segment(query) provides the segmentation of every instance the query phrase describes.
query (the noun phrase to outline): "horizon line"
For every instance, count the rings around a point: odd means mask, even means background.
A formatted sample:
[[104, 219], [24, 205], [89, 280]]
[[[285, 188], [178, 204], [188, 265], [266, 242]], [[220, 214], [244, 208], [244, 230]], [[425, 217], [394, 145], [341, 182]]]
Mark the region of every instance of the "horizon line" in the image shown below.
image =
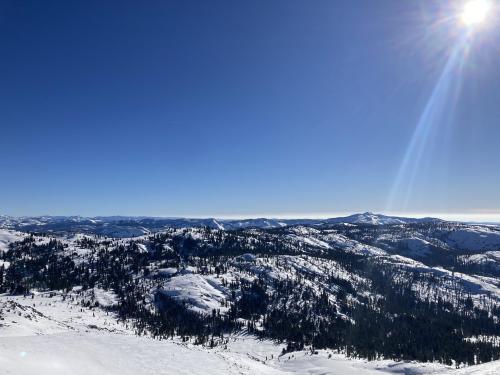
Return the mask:
[[453, 221], [477, 223], [491, 223], [500, 224], [500, 212], [491, 211], [481, 212], [454, 212], [450, 213], [436, 212], [414, 212], [372, 211], [339, 211], [299, 213], [274, 213], [252, 214], [225, 214], [203, 215], [197, 214], [189, 215], [164, 215], [160, 214], [146, 215], [134, 215], [120, 214], [98, 215], [63, 214], [21, 215], [4, 215], [0, 214], [0, 216], [18, 218], [53, 217], [83, 217], [81, 218], [114, 217], [147, 218], [174, 219], [204, 219], [227, 220], [246, 220], [259, 219], [296, 220], [305, 219], [318, 220], [336, 218], [368, 213], [376, 215], [410, 218], [432, 218], [441, 219], [447, 221]]

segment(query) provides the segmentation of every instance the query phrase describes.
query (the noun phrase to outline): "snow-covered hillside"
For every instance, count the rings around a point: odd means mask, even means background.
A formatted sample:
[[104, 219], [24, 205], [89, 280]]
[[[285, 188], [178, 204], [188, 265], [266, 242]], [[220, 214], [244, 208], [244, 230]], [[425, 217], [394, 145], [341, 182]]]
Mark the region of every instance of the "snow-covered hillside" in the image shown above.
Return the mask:
[[410, 218], [406, 217], [390, 216], [368, 212], [363, 213], [355, 214], [349, 216], [333, 218], [325, 220], [328, 223], [344, 223], [359, 224], [382, 225], [388, 225], [405, 224], [416, 223], [435, 222], [439, 222], [439, 219], [431, 218]]
[[2, 229], [0, 229], [0, 251], [8, 251], [8, 247], [9, 243], [10, 243], [22, 240], [26, 235], [25, 233], [10, 230]]
[[498, 228], [485, 226], [470, 226], [451, 231], [447, 238], [447, 242], [452, 246], [455, 246], [461, 250], [478, 251], [493, 250], [500, 249], [500, 231]]
[[35, 374], [44, 375], [73, 374], [77, 375], [106, 374], [198, 374], [202, 375], [253, 374], [283, 375], [287, 374], [334, 375], [429, 374], [492, 375], [500, 372], [500, 363], [491, 363], [459, 370], [455, 370], [442, 365], [387, 361], [368, 361], [351, 359], [327, 350], [294, 352], [281, 355], [282, 345], [246, 335], [234, 335], [227, 337], [227, 344], [212, 349], [183, 342], [178, 337], [171, 340], [156, 340], [146, 336], [136, 336], [126, 324], [117, 323], [112, 313], [107, 313], [99, 308], [81, 308], [81, 301], [91, 296], [74, 291], [65, 296], [59, 293], [40, 293], [30, 297], [20, 297], [0, 296], [0, 309], [3, 315], [0, 328], [0, 368], [3, 374], [30, 375]]
[[[490, 374], [500, 369], [496, 361], [458, 370], [439, 364], [400, 362], [401, 358], [450, 364], [458, 357], [460, 365], [490, 361], [500, 353], [500, 250], [497, 246], [498, 228], [437, 221], [375, 223], [371, 214], [363, 214], [363, 222], [282, 225], [278, 227], [229, 230], [221, 223], [215, 227], [165, 228], [138, 236], [113, 238], [92, 233], [67, 231], [34, 235], [9, 229], [0, 230], [0, 316], [0, 368], [13, 374], [30, 374], [36, 368], [51, 374], [64, 373], [86, 374], [101, 373], [334, 374], [406, 373], [411, 374]], [[74, 223], [87, 223], [87, 219], [73, 218]], [[462, 330], [450, 330], [450, 321]], [[367, 362], [360, 357], [378, 360]]]

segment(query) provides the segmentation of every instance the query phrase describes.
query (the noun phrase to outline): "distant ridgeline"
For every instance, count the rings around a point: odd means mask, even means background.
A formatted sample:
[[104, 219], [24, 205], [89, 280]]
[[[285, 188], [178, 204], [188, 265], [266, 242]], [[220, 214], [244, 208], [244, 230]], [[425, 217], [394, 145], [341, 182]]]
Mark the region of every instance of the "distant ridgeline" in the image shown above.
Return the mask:
[[477, 226], [429, 220], [378, 225], [329, 222], [261, 228], [247, 228], [228, 231], [221, 228], [168, 228], [156, 233], [128, 239], [114, 239], [91, 235], [64, 236], [26, 235], [0, 254], [0, 291], [15, 294], [27, 294], [34, 290], [69, 290], [78, 286], [88, 289], [97, 286], [115, 293], [119, 302], [112, 310], [138, 333], [164, 339], [176, 335], [200, 344], [211, 345], [224, 344], [224, 334], [243, 330], [249, 333], [286, 342], [288, 351], [305, 348], [332, 348], [352, 356], [374, 359], [381, 358], [472, 364], [500, 359], [500, 248], [500, 231], [495, 227]]
[[388, 216], [368, 212], [361, 214], [355, 214], [350, 216], [326, 219], [276, 219], [262, 218], [238, 220], [225, 220], [210, 218], [203, 219], [189, 218], [132, 217], [121, 216], [99, 217], [63, 216], [19, 217], [0, 216], [0, 228], [19, 230], [24, 232], [61, 234], [76, 233], [82, 233], [121, 238], [134, 237], [157, 232], [169, 228], [206, 228], [232, 230], [251, 228], [272, 229], [292, 225], [301, 225], [316, 226], [339, 223], [366, 224], [376, 225], [381, 224], [399, 224], [410, 223], [439, 222], [439, 219], [425, 218], [420, 219]]

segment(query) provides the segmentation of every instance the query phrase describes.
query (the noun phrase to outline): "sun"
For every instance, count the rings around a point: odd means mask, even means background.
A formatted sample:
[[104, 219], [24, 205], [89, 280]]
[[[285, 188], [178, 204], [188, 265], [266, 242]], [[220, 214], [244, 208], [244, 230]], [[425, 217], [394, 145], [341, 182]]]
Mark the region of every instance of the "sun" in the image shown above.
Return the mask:
[[472, 26], [480, 24], [484, 22], [488, 15], [492, 7], [491, 1], [487, 0], [471, 0], [465, 4], [462, 14], [461, 18], [463, 23], [468, 26]]

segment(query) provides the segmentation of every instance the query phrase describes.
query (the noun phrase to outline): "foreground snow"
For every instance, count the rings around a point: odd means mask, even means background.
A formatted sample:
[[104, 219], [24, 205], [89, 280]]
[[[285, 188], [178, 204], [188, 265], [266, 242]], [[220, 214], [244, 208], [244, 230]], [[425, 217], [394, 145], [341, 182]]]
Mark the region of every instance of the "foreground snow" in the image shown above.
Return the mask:
[[[114, 316], [98, 308], [90, 309], [81, 307], [81, 301], [104, 299], [103, 294], [98, 290], [83, 293], [77, 290], [67, 295], [56, 293], [39, 293], [32, 298], [0, 296], [0, 310], [3, 318], [0, 322], [0, 368], [2, 374], [33, 374], [44, 375], [71, 374], [78, 375], [101, 374], [204, 374], [208, 375], [241, 374], [262, 374], [266, 375], [307, 374], [371, 375], [388, 373], [411, 374], [435, 374], [480, 375], [499, 374], [500, 363], [492, 363], [459, 370], [454, 370], [438, 364], [399, 363], [392, 361], [368, 361], [348, 359], [341, 355], [323, 350], [313, 354], [307, 351], [291, 353], [280, 356], [282, 346], [268, 341], [261, 341], [249, 336], [239, 335], [230, 337], [227, 345], [210, 349], [183, 343], [179, 340], [156, 340], [143, 336], [135, 336], [128, 326], [117, 322]], [[106, 300], [112, 300], [112, 296], [107, 295]]]
[[[278, 348], [270, 342], [261, 342], [251, 338], [235, 338], [226, 349], [219, 348], [211, 350], [189, 345], [184, 345], [175, 341], [159, 341], [144, 337], [104, 332], [76, 332], [34, 336], [10, 337], [0, 338], [0, 366], [2, 373], [23, 375], [34, 374], [45, 375], [72, 374], [77, 375], [100, 374], [118, 375], [155, 374], [205, 374], [209, 375], [240, 374], [252, 374], [275, 375], [296, 374], [381, 375], [385, 373], [402, 374], [422, 374], [491, 375], [499, 373], [500, 364], [493, 363], [460, 370], [452, 370], [439, 365], [407, 363], [395, 363], [391, 361], [366, 362], [361, 360], [349, 360], [340, 355], [334, 355], [329, 359], [327, 351], [321, 351], [316, 355], [303, 352], [294, 353], [277, 358]], [[273, 353], [274, 359], [265, 360], [266, 356], [270, 359]]]
[[[267, 374], [272, 375], [297, 373], [302, 374], [320, 374], [367, 375], [380, 374], [379, 369], [392, 372], [415, 369], [416, 373], [422, 370], [426, 373], [433, 373], [439, 367], [411, 365], [400, 366], [386, 361], [369, 363], [356, 360], [348, 360], [338, 355], [329, 359], [326, 352], [320, 352], [317, 356], [301, 352], [288, 355], [277, 359], [278, 348], [271, 343], [258, 341], [250, 338], [236, 338], [226, 349], [216, 349], [210, 350], [194, 346], [187, 346], [175, 341], [158, 341], [146, 337], [100, 332], [76, 332], [34, 336], [8, 337], [0, 339], [0, 368], [7, 374], [53, 374], [73, 374], [77, 375], [92, 374], [218, 374]], [[267, 354], [270, 359], [272, 353], [276, 359], [265, 360]]]

